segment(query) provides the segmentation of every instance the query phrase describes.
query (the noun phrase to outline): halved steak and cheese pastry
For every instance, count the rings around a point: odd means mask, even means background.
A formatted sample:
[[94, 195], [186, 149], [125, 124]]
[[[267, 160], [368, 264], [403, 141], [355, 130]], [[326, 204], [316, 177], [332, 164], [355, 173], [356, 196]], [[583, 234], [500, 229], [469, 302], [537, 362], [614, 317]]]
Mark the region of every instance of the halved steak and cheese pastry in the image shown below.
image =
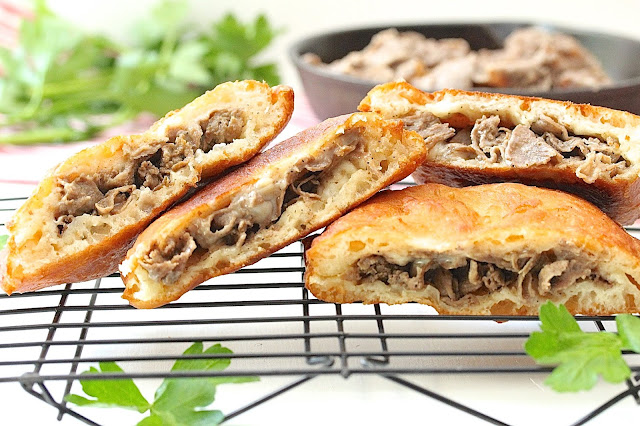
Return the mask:
[[31, 291], [56, 284], [97, 278], [116, 271], [136, 236], [155, 218], [204, 178], [216, 175], [252, 157], [279, 133], [290, 119], [293, 109], [293, 90], [284, 86], [271, 87], [255, 81], [239, 81], [219, 85], [181, 109], [169, 113], [144, 133], [138, 135], [114, 137], [101, 144], [81, 151], [59, 165], [40, 183], [35, 192], [17, 212], [8, 227], [10, 233], [0, 280], [6, 293]]
[[413, 175], [418, 183], [433, 182], [459, 187], [468, 185], [510, 181], [558, 189], [578, 195], [595, 204], [620, 224], [630, 224], [640, 216], [640, 117], [629, 113], [600, 107], [550, 100], [498, 94], [444, 90], [430, 94], [423, 92], [404, 82], [382, 84], [372, 89], [359, 106], [360, 110], [378, 112], [385, 117], [402, 119], [408, 129], [415, 130], [424, 137], [429, 149], [427, 160]]
[[357, 113], [327, 120], [315, 127], [308, 129], [262, 153], [233, 172], [207, 186], [190, 199], [164, 214], [139, 236], [120, 268], [126, 287], [124, 297], [137, 308], [151, 308], [168, 303], [209, 278], [235, 271], [260, 259], [324, 226], [386, 186], [407, 176], [425, 159], [426, 151], [422, 138], [414, 132], [405, 132], [399, 120], [384, 120], [374, 113]]
[[540, 305], [548, 300], [564, 304], [572, 314], [605, 315], [624, 312], [640, 312], [640, 243], [593, 205], [573, 195], [553, 190], [512, 183], [501, 183], [459, 188], [453, 188], [438, 184], [419, 185], [398, 191], [385, 191], [331, 224], [323, 234], [314, 239], [306, 254], [306, 287], [320, 300], [337, 303], [363, 302], [392, 304], [415, 302], [430, 305], [442, 314], [536, 315]]

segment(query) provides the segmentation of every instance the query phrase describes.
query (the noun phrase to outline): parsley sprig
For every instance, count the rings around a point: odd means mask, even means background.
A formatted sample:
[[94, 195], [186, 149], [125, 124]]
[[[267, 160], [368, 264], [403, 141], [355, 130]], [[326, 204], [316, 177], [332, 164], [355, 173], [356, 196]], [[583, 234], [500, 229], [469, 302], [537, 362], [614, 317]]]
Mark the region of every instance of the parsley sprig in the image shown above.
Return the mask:
[[599, 376], [611, 383], [619, 383], [629, 378], [632, 372], [621, 354], [625, 350], [640, 353], [640, 318], [626, 314], [616, 316], [616, 321], [618, 333], [606, 332], [584, 332], [564, 305], [555, 306], [552, 302], [548, 302], [540, 307], [539, 315], [542, 332], [533, 332], [525, 344], [525, 351], [540, 364], [559, 364], [544, 383], [559, 392], [573, 392], [591, 389], [597, 382]]
[[[118, 407], [150, 414], [139, 422], [137, 426], [166, 426], [217, 425], [225, 418], [220, 410], [206, 410], [214, 401], [218, 385], [228, 383], [243, 383], [260, 380], [256, 377], [205, 377], [201, 378], [165, 378], [155, 393], [153, 402], [149, 402], [142, 394], [132, 379], [103, 380], [99, 379], [81, 379], [82, 390], [89, 398], [80, 395], [68, 394], [65, 401], [81, 406], [106, 407]], [[230, 365], [230, 358], [217, 357], [200, 359], [178, 359], [170, 371], [222, 371]], [[193, 356], [205, 354], [232, 354], [231, 350], [218, 344], [212, 346], [204, 350], [202, 342], [195, 342], [182, 355]], [[111, 373], [123, 373], [122, 369], [114, 362], [101, 362], [98, 369], [92, 367], [84, 373], [90, 374]]]
[[260, 63], [255, 56], [264, 50], [280, 32], [272, 27], [264, 15], [257, 16], [253, 22], [244, 23], [228, 13], [202, 31], [186, 20], [188, 9], [185, 0], [166, 0], [158, 4], [147, 17], [132, 28], [132, 43], [124, 45], [101, 35], [87, 34], [56, 16], [46, 7], [45, 0], [35, 0], [33, 18], [24, 18], [19, 29], [17, 48], [0, 47], [0, 144], [28, 144], [89, 139], [106, 128], [134, 118], [143, 111], [160, 116], [189, 102], [207, 90], [224, 81], [240, 79], [263, 80], [273, 85], [280, 81], [275, 63]]

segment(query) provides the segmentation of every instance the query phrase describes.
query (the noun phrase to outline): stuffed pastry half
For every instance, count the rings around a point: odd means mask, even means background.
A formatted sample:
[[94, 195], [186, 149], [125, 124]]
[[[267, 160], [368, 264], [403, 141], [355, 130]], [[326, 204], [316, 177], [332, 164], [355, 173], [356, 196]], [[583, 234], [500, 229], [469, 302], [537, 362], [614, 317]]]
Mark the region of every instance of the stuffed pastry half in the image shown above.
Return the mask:
[[137, 235], [156, 217], [179, 199], [202, 179], [215, 175], [254, 156], [285, 127], [293, 111], [293, 90], [284, 86], [271, 87], [255, 81], [240, 81], [221, 84], [181, 109], [169, 113], [140, 135], [114, 137], [101, 144], [81, 151], [59, 165], [40, 183], [34, 193], [16, 213], [8, 227], [10, 235], [5, 251], [0, 281], [6, 293], [30, 291], [61, 283], [87, 280], [115, 272]]
[[510, 181], [558, 189], [578, 195], [595, 204], [620, 224], [632, 224], [640, 215], [640, 118], [630, 113], [595, 106], [535, 98], [454, 90], [425, 93], [404, 82], [395, 82], [376, 86], [361, 103], [359, 108], [364, 111], [375, 111], [387, 118], [401, 118], [409, 129], [417, 131], [424, 137], [429, 149], [427, 160], [413, 175], [418, 183], [434, 182], [459, 187], [469, 185]]
[[126, 286], [124, 297], [138, 308], [151, 308], [170, 302], [209, 278], [235, 271], [260, 259], [324, 226], [386, 186], [409, 175], [425, 157], [426, 151], [420, 135], [404, 131], [401, 121], [384, 120], [374, 113], [358, 113], [327, 120], [316, 127], [308, 129], [262, 153], [233, 172], [205, 187], [192, 198], [164, 214], [142, 233], [128, 253], [120, 269]]
[[442, 314], [536, 315], [541, 304], [548, 300], [564, 304], [572, 314], [604, 315], [625, 312], [640, 312], [640, 243], [592, 204], [572, 195], [558, 191], [512, 183], [500, 183], [458, 188], [435, 184], [420, 185], [397, 191], [385, 191], [331, 224], [323, 234], [314, 239], [306, 254], [306, 287], [320, 300], [337, 303], [363, 302], [392, 304], [415, 302], [430, 305]]

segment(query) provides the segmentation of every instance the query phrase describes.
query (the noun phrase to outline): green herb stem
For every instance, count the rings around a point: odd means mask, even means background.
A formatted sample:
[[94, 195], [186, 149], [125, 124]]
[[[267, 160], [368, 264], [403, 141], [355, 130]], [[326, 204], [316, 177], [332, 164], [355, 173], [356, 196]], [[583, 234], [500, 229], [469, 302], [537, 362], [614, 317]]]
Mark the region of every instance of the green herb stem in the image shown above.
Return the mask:
[[23, 110], [19, 114], [22, 120], [29, 120], [35, 115], [39, 108], [42, 102], [43, 96], [43, 89], [44, 77], [41, 84], [36, 85], [33, 89], [28, 103]]
[[87, 131], [80, 131], [66, 127], [62, 127], [58, 128], [41, 128], [17, 132], [10, 134], [0, 135], [0, 145], [5, 145], [9, 144], [16, 145], [32, 145], [38, 143], [65, 142], [75, 140], [80, 140], [86, 138]]
[[[5, 118], [2, 123], [3, 126], [8, 126], [24, 124], [26, 120], [32, 120], [40, 125], [48, 123], [57, 118], [65, 118], [72, 115], [78, 118], [89, 117], [95, 114], [90, 107], [97, 99], [101, 102], [109, 102], [118, 103], [119, 100], [116, 95], [108, 90], [103, 88], [102, 90], [97, 90], [93, 92], [80, 92], [57, 99], [48, 99], [50, 105], [43, 105], [29, 117], [25, 116], [29, 111], [22, 111], [10, 115]], [[107, 111], [102, 112], [107, 114]]]
[[164, 65], [162, 76], [166, 75], [167, 66], [170, 62], [172, 56], [177, 42], [178, 34], [178, 30], [177, 26], [172, 26], [167, 32], [162, 42], [160, 50], [160, 63]]
[[43, 97], [48, 98], [90, 91], [97, 89], [103, 89], [109, 86], [113, 77], [113, 73], [109, 72], [89, 77], [77, 78], [61, 82], [51, 83], [44, 84], [42, 92]]
[[101, 89], [89, 92], [79, 92], [67, 95], [58, 99], [53, 99], [51, 105], [41, 110], [43, 116], [54, 116], [63, 115], [71, 111], [80, 111], [84, 113], [90, 113], [91, 111], [80, 108], [88, 106], [86, 104], [94, 103], [98, 100], [101, 102], [118, 102], [119, 100], [117, 96], [107, 88], [101, 88]]

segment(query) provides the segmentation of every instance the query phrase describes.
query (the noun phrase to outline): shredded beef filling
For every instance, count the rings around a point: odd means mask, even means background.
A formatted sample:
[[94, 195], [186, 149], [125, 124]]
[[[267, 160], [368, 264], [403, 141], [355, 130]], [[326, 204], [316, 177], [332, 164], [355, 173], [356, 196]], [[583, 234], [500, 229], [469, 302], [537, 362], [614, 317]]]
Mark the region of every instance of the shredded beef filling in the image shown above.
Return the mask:
[[153, 267], [150, 271], [150, 276], [155, 279], [162, 277], [169, 281], [174, 281], [183, 271], [186, 267], [187, 261], [196, 248], [196, 244], [193, 238], [189, 234], [185, 233], [179, 237], [167, 239], [163, 246], [152, 250], [146, 258], [141, 263], [147, 267]]
[[357, 261], [357, 269], [360, 280], [363, 284], [379, 281], [391, 286], [398, 286], [413, 290], [421, 290], [429, 286], [435, 287], [442, 297], [455, 302], [467, 296], [478, 296], [499, 290], [504, 287], [516, 286], [523, 297], [535, 293], [544, 296], [555, 290], [564, 288], [578, 280], [588, 278], [601, 281], [593, 265], [587, 261], [575, 259], [562, 259], [553, 253], [544, 253], [530, 257], [514, 258], [510, 263], [499, 266], [493, 263], [477, 261], [466, 257], [451, 257], [440, 259], [416, 259], [404, 265], [395, 264], [380, 256], [370, 256]]
[[442, 122], [434, 115], [428, 112], [416, 113], [402, 117], [405, 129], [415, 131], [424, 138], [428, 146], [434, 143], [447, 140], [455, 135], [455, 129], [451, 128], [448, 124]]
[[549, 164], [568, 164], [576, 167], [576, 175], [588, 183], [593, 183], [598, 177], [605, 176], [612, 178], [628, 170], [629, 162], [621, 155], [618, 141], [610, 137], [604, 140], [594, 137], [583, 137], [570, 135], [567, 129], [548, 116], [543, 115], [529, 127], [524, 125], [518, 125], [511, 129], [500, 125], [500, 117], [496, 115], [478, 119], [474, 125], [457, 131], [453, 137], [447, 137], [450, 133], [427, 118], [431, 114], [426, 114], [427, 119], [420, 122], [411, 117], [410, 122], [415, 130], [419, 130], [435, 139], [435, 145], [429, 154], [430, 158], [475, 160], [494, 164], [505, 163], [520, 167], [526, 167]]
[[98, 172], [93, 175], [82, 175], [73, 179], [60, 181], [62, 196], [54, 217], [60, 235], [62, 235], [75, 217], [85, 214], [105, 216], [118, 213], [126, 207], [134, 190], [144, 187], [154, 190], [169, 183], [170, 174], [186, 166], [198, 149], [206, 153], [216, 145], [229, 143], [241, 136], [246, 122], [242, 110], [221, 110], [213, 113], [209, 119], [188, 130], [179, 130], [169, 137], [169, 141], [152, 154], [141, 157], [113, 176]]
[[[279, 182], [264, 178], [234, 198], [227, 207], [219, 210], [208, 217], [197, 220], [189, 229], [187, 235], [195, 241], [195, 248], [189, 252], [189, 256], [183, 256], [184, 251], [178, 252], [165, 249], [160, 250], [154, 249], [145, 261], [144, 266], [152, 279], [170, 284], [180, 276], [172, 271], [176, 270], [183, 271], [191, 254], [197, 249], [211, 250], [222, 245], [241, 247], [251, 236], [277, 222], [288, 207], [301, 199], [312, 200], [321, 198], [317, 192], [323, 173], [328, 173], [337, 160], [358, 149], [358, 132], [354, 131], [341, 137], [341, 144], [337, 144], [312, 157], [302, 158]], [[172, 241], [171, 237], [166, 241]]]
[[502, 48], [473, 50], [464, 38], [431, 39], [415, 31], [400, 31], [392, 28], [381, 31], [373, 36], [370, 43], [363, 50], [350, 52], [344, 57], [325, 64], [320, 57], [313, 53], [304, 53], [303, 58], [307, 63], [335, 72], [381, 82], [403, 79], [425, 91], [431, 91], [445, 88], [468, 89], [475, 87], [511, 87], [528, 88], [546, 91], [556, 88], [581, 87], [598, 87], [612, 83], [596, 58], [575, 38], [566, 34], [550, 32], [531, 27], [514, 30], [504, 41]]

